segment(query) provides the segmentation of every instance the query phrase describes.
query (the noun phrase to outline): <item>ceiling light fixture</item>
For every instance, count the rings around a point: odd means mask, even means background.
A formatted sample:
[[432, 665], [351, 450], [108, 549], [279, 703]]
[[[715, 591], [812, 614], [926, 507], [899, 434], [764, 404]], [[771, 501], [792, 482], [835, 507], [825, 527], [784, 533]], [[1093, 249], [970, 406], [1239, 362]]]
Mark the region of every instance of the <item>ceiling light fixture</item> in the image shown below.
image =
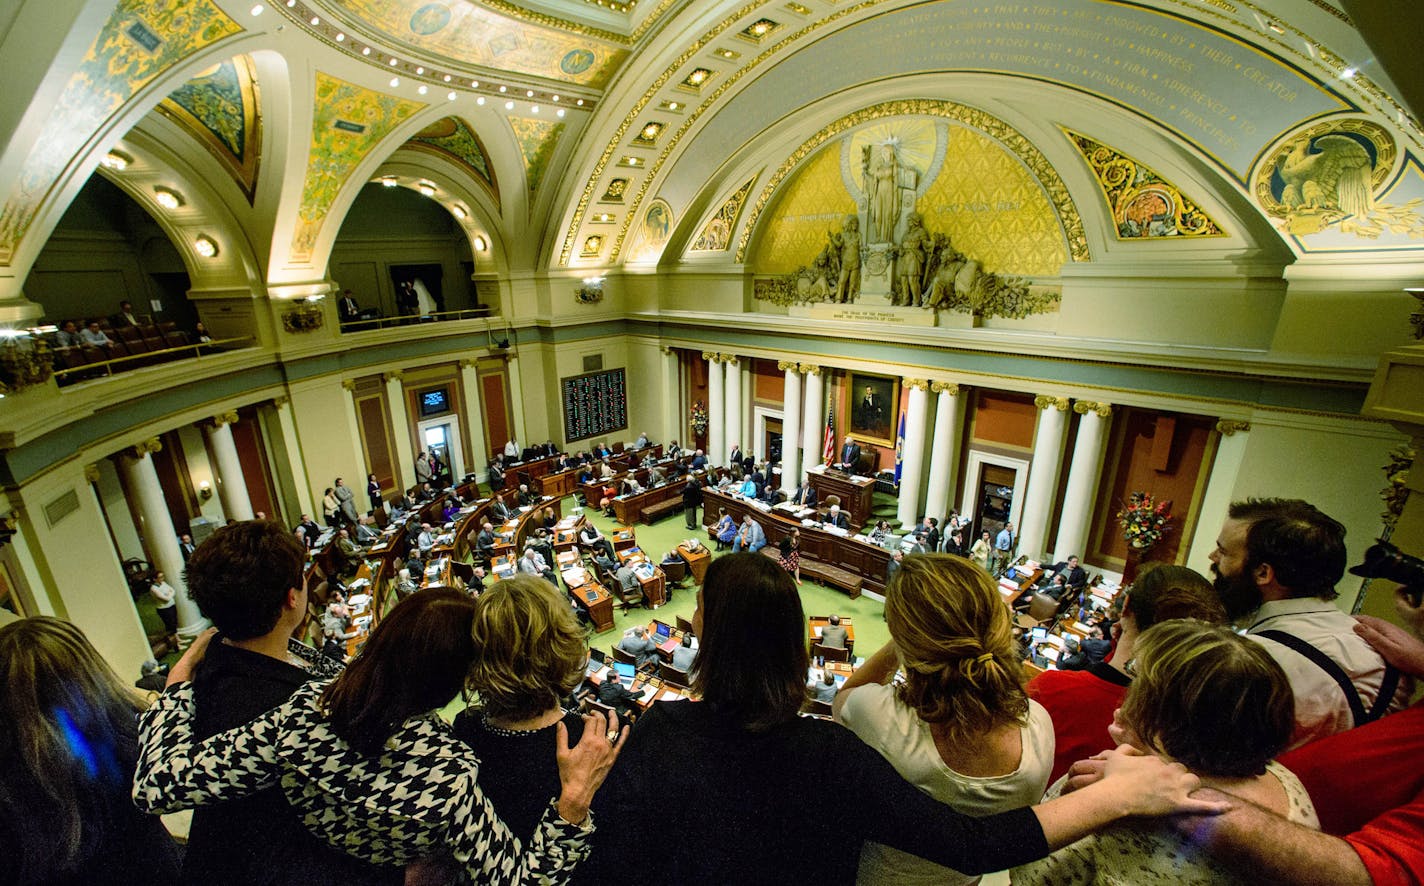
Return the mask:
[[526, 97], [531, 98], [535, 95], [533, 90], [527, 90], [526, 93]]
[[423, 195], [427, 197], [431, 197], [435, 194], [436, 190], [433, 184], [426, 182], [421, 182], [417, 187], [418, 191]]
[[344, 42], [346, 38], [345, 32], [338, 32], [335, 36], [336, 42]]
[[552, 102], [557, 103], [560, 99], [559, 95], [556, 94], [551, 97]]
[[161, 187], [154, 187], [155, 199], [158, 204], [166, 209], [173, 210], [178, 208], [184, 204], [184, 200], [177, 192], [167, 188]]
[[500, 93], [504, 93], [507, 91], [507, 87], [505, 85], [501, 85], [498, 90]]
[[458, 219], [464, 221], [468, 216], [466, 210], [459, 206], [454, 206], [451, 210], [453, 215]]
[[447, 95], [447, 100], [454, 101], [457, 97], [457, 93], [454, 91], [450, 91]]
[[471, 88], [479, 88], [480, 84], [478, 80], [471, 80]]
[[397, 186], [399, 182], [397, 177], [393, 175], [386, 175], [381, 178], [381, 183], [384, 187], [393, 188]]
[[422, 75], [426, 72], [423, 66], [417, 66], [416, 71], [416, 75]]
[[398, 65], [399, 61], [396, 57], [391, 57], [389, 60], [389, 65], [394, 66]]
[[582, 106], [584, 105], [584, 100], [580, 98], [580, 99], [577, 100], [577, 105], [581, 107]]
[[215, 241], [206, 235], [200, 235], [194, 239], [194, 250], [201, 256], [208, 258], [213, 258], [218, 254], [219, 250]]
[[265, 11], [265, 7], [260, 3], [255, 5], [251, 8], [250, 13], [253, 17], [260, 16]]
[[400, 81], [398, 77], [394, 77], [390, 80], [389, 84], [392, 88], [399, 87]]
[[100, 162], [106, 168], [116, 171], [122, 171], [127, 168], [132, 161], [132, 157], [120, 151], [114, 150], [110, 150]]
[[1346, 67], [1341, 73], [1341, 77], [1346, 80], [1353, 79], [1359, 71], [1354, 67]]
[[445, 74], [442, 81], [448, 83], [452, 81], [452, 76], [448, 74]]
[[512, 110], [514, 107], [514, 102], [510, 101], [507, 101], [504, 106], [506, 110]]
[[371, 53], [371, 47], [367, 46], [362, 49], [363, 56], [369, 56]]
[[531, 105], [531, 112], [536, 114], [539, 113], [540, 107], [537, 105]]
[[483, 236], [477, 235], [472, 240], [472, 245], [475, 251], [482, 252], [488, 248], [488, 243]]
[[486, 98], [482, 96], [478, 96], [476, 100], [477, 105], [483, 106], [486, 102]]
[[561, 118], [565, 116], [565, 111], [562, 107], [556, 111], [556, 115]]
[[418, 94], [422, 95], [426, 94], [428, 90], [427, 86], [422, 84], [418, 88]]

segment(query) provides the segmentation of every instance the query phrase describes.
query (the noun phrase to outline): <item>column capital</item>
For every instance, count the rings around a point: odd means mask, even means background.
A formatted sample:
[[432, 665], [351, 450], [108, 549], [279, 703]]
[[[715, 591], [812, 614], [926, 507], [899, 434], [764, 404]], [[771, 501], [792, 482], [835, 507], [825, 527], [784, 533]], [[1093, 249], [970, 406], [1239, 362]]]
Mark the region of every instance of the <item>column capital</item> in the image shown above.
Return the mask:
[[1249, 432], [1251, 429], [1251, 424], [1246, 421], [1230, 419], [1220, 419], [1216, 424], [1216, 430], [1224, 436], [1232, 436], [1238, 432]]
[[670, 346], [662, 345], [664, 346], [660, 346], [660, 351], [665, 355], [675, 355], [675, 349]]
[[822, 369], [819, 365], [803, 363], [799, 365], [799, 371], [811, 375], [819, 375], [822, 373]]
[[957, 383], [942, 381], [933, 381], [930, 386], [930, 390], [935, 393], [947, 393], [950, 397], [957, 396], [960, 392], [960, 387]]
[[461, 358], [459, 361], [459, 365], [461, 369], [471, 369], [476, 368], [478, 364], [478, 360], [474, 358]]
[[214, 427], [219, 427], [230, 424], [235, 424], [239, 419], [238, 413], [234, 410], [229, 410], [215, 414], [202, 422], [202, 424]]
[[280, 408], [288, 406], [290, 403], [290, 397], [286, 395], [280, 395], [272, 399], [272, 405], [276, 408]]
[[709, 351], [703, 351], [701, 355], [703, 359], [715, 364], [720, 362], [720, 355], [715, 352]]
[[158, 437], [152, 437], [136, 443], [127, 454], [137, 460], [141, 460], [151, 453], [156, 453], [162, 451], [163, 447], [162, 440]]
[[86, 464], [83, 469], [85, 480], [91, 483], [98, 483], [101, 477], [101, 472], [98, 464]]
[[1113, 405], [1108, 403], [1079, 400], [1073, 404], [1073, 410], [1080, 415], [1085, 415], [1091, 411], [1102, 418], [1107, 418], [1112, 415]]
[[344, 379], [340, 382], [342, 387], [349, 392], [354, 392], [356, 388], [357, 384], [356, 379]]
[[800, 365], [795, 361], [784, 361], [778, 361], [777, 369], [784, 372], [800, 372]]
[[927, 391], [929, 387], [929, 382], [925, 379], [906, 378], [902, 380], [902, 386], [906, 389], [910, 389], [923, 391]]
[[1069, 409], [1070, 403], [1069, 399], [1065, 397], [1059, 397], [1048, 395], [1037, 395], [1034, 400], [1035, 406], [1040, 410], [1045, 410], [1050, 408], [1054, 408], [1061, 412], [1065, 412]]
[[394, 370], [390, 370], [382, 372], [382, 378], [383, 382], [388, 383], [394, 380], [399, 380], [403, 378], [403, 370], [398, 369]]
[[721, 362], [728, 364], [737, 365], [739, 361], [738, 355], [734, 354], [725, 354], [719, 354]]

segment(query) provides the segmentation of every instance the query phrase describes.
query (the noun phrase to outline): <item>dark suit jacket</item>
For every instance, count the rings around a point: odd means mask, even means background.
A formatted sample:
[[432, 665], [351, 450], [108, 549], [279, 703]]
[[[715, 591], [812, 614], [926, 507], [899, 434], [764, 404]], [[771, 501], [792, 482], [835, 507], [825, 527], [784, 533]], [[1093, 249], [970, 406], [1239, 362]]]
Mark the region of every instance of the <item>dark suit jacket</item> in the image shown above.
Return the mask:
[[728, 464], [740, 464], [743, 459], [742, 451], [738, 448], [731, 451], [728, 461]]
[[508, 506], [500, 499], [496, 499], [491, 506], [491, 513], [499, 523], [507, 521], [511, 517], [511, 512]]
[[630, 712], [636, 712], [635, 702], [639, 696], [619, 684], [615, 684], [606, 679], [597, 689], [597, 697], [599, 702], [615, 709], [622, 716]]
[[830, 525], [833, 525], [843, 529], [849, 529], [850, 521], [848, 514], [842, 511], [833, 516], [828, 512], [824, 522]]
[[853, 467], [857, 466], [861, 458], [862, 450], [858, 444], [846, 444], [842, 449], [842, 454], [841, 463]]
[[791, 499], [791, 503], [802, 505], [806, 507], [815, 507], [817, 500], [817, 491], [807, 483], [796, 490]]
[[1069, 569], [1067, 561], [1062, 561], [1053, 565], [1049, 571], [1048, 578], [1051, 583], [1052, 576], [1061, 572], [1065, 575], [1067, 585], [1074, 588], [1084, 586], [1087, 581], [1086, 571], [1080, 566]]

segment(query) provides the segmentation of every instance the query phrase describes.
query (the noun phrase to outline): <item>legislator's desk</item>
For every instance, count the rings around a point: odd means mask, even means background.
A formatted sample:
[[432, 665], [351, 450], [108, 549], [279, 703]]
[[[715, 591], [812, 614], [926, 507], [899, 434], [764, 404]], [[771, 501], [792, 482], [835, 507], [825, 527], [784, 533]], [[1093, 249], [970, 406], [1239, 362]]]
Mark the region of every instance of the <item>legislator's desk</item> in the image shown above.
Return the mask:
[[572, 493], [577, 487], [577, 478], [581, 467], [576, 466], [565, 470], [550, 473], [535, 480], [535, 485], [538, 491], [543, 495], [561, 498]]
[[[673, 651], [681, 645], [685, 632], [658, 619], [653, 619], [646, 626], [646, 636], [656, 644], [660, 658], [665, 662], [671, 662]], [[666, 630], [667, 634], [666, 639], [658, 632], [660, 626]]]
[[771, 546], [776, 546], [794, 527], [801, 530], [800, 554], [803, 561], [809, 560], [838, 567], [864, 578], [863, 590], [883, 594], [890, 551], [872, 543], [862, 537], [843, 535], [821, 528], [817, 525], [805, 526], [783, 511], [771, 509], [763, 510], [744, 499], [715, 489], [705, 489], [704, 494], [704, 519], [709, 528], [716, 523], [719, 509], [724, 509], [738, 524], [748, 512], [762, 528]]
[[[647, 513], [648, 509], [673, 499], [680, 501], [687, 477], [674, 477], [666, 480], [661, 484], [632, 495], [621, 495], [614, 498], [612, 502], [616, 520], [625, 525], [631, 525], [635, 522], [653, 523], [653, 519]], [[703, 476], [706, 472], [694, 472], [694, 476]], [[674, 462], [668, 461], [669, 468]]]
[[[813, 645], [819, 643], [822, 630], [829, 625], [829, 618], [825, 616], [813, 616], [808, 619], [808, 642]], [[847, 642], [846, 647], [848, 651], [853, 651], [855, 636], [853, 618], [843, 615], [840, 619], [840, 625], [847, 630]]]
[[870, 522], [875, 482], [872, 477], [856, 477], [830, 468], [816, 467], [807, 471], [807, 478], [812, 488], [816, 489], [819, 503], [824, 508], [829, 495], [839, 496], [841, 510], [849, 513], [852, 522], [857, 528]]
[[[641, 710], [645, 710], [655, 701], [670, 701], [687, 700], [693, 697], [690, 690], [664, 683], [659, 677], [639, 673], [629, 691], [640, 693], [640, 697], [634, 704]], [[586, 675], [586, 681], [593, 686], [601, 685], [611, 669], [607, 664]]]
[[698, 587], [702, 585], [711, 560], [711, 550], [703, 544], [695, 551], [689, 549], [686, 542], [678, 545], [676, 549], [678, 553], [687, 563], [694, 580]]
[[[640, 548], [634, 547], [615, 551], [620, 564], [632, 566], [637, 569], [636, 576], [640, 584], [646, 607], [655, 609], [667, 603], [666, 593], [665, 576], [662, 570], [648, 558]], [[644, 575], [648, 570], [640, 568], [643, 563], [651, 568], [651, 573]]]
[[577, 605], [586, 612], [593, 623], [596, 632], [602, 633], [613, 629], [613, 597], [604, 587], [597, 582], [589, 571], [577, 564], [562, 573], [563, 580], [569, 588], [569, 593]]

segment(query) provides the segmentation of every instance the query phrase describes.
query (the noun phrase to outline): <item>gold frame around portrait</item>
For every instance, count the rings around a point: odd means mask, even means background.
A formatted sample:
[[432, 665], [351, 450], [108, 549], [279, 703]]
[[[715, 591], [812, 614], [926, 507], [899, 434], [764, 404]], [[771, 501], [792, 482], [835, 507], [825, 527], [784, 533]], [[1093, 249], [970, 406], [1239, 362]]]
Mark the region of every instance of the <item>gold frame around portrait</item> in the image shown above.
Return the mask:
[[[889, 447], [895, 446], [896, 427], [899, 413], [901, 383], [899, 378], [870, 373], [852, 372], [848, 374], [849, 394], [849, 412], [846, 425], [848, 430], [844, 436], [851, 437], [858, 441]], [[858, 402], [863, 390], [868, 385], [883, 393], [888, 393], [889, 408], [885, 414], [887, 434], [883, 436], [872, 431], [857, 427], [859, 415]]]

